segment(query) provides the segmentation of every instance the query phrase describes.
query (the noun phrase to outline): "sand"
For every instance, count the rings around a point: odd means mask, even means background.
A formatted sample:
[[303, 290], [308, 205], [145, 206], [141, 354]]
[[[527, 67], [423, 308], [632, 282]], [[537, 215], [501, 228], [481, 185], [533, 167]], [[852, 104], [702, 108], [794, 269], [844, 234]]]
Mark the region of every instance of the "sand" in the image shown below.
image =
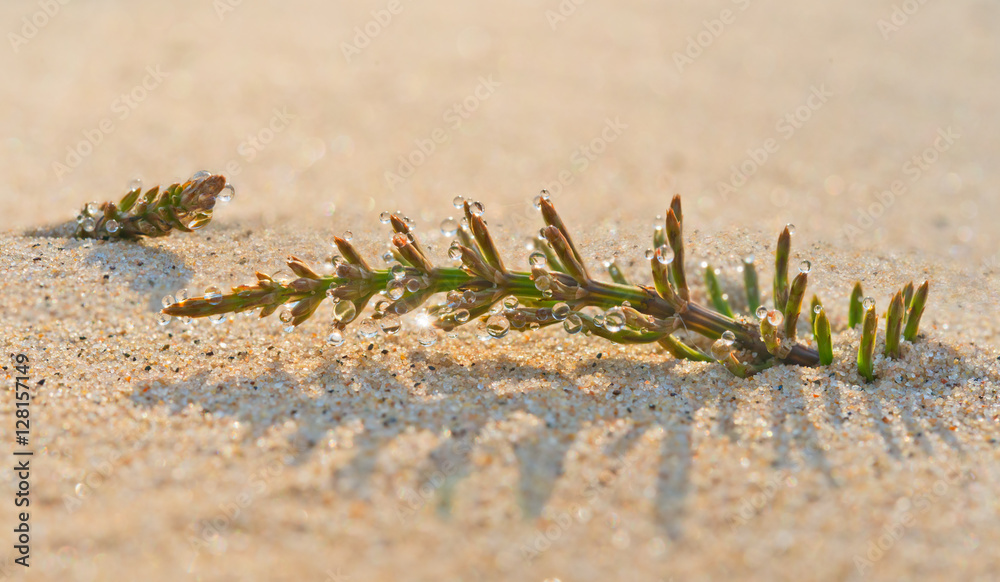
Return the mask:
[[[612, 3], [286, 3], [189, 0], [169, 3], [4, 3], [0, 135], [0, 318], [3, 353], [28, 356], [31, 403], [31, 568], [13, 564], [16, 478], [11, 459], [2, 473], [0, 575], [35, 580], [811, 580], [996, 580], [1000, 539], [997, 281], [1000, 265], [996, 95], [1000, 93], [997, 6], [980, 2], [924, 3]], [[509, 263], [526, 266], [524, 241], [540, 224], [530, 198], [548, 187], [592, 267], [616, 256], [635, 280], [649, 281], [641, 265], [653, 222], [675, 192], [684, 196], [689, 268], [710, 260], [731, 295], [739, 296], [739, 260], [754, 253], [765, 282], [777, 232], [795, 223], [792, 260], [812, 262], [810, 291], [820, 294], [834, 323], [836, 364], [824, 369], [779, 367], [742, 381], [715, 365], [676, 361], [656, 348], [624, 346], [550, 330], [481, 343], [469, 329], [422, 347], [408, 321], [400, 334], [328, 347], [329, 305], [290, 335], [276, 319], [158, 325], [156, 315], [163, 294], [250, 282], [255, 270], [275, 272], [289, 253], [318, 264], [332, 254], [331, 236], [347, 232], [376, 261], [389, 238], [378, 213], [401, 209], [442, 262], [449, 242], [437, 232], [455, 194], [479, 199]], [[182, 180], [203, 168], [229, 175], [238, 195], [200, 232], [141, 243], [69, 240], [64, 226], [87, 201], [118, 199], [134, 177], [149, 186]], [[931, 294], [919, 342], [904, 345], [902, 361], [876, 361], [877, 382], [864, 385], [853, 367], [858, 333], [845, 329], [847, 294], [858, 279], [883, 309], [895, 288], [930, 278]], [[14, 451], [15, 370], [5, 358], [0, 441]]]

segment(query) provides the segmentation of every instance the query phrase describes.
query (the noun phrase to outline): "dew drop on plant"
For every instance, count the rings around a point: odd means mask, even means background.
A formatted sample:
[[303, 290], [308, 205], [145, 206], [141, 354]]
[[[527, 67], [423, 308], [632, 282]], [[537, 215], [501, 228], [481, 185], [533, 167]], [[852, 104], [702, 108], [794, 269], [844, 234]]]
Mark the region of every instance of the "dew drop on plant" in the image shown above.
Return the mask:
[[420, 344], [424, 346], [429, 346], [434, 344], [437, 340], [437, 333], [435, 329], [428, 327], [421, 330], [418, 334], [417, 339]]
[[503, 306], [508, 309], [514, 309], [518, 307], [519, 303], [518, 299], [513, 296], [508, 296], [503, 299]]
[[456, 290], [452, 290], [447, 293], [447, 303], [453, 307], [458, 305], [462, 303], [463, 299], [462, 293]]
[[526, 317], [524, 313], [520, 311], [516, 311], [511, 315], [510, 320], [513, 326], [518, 329], [523, 328], [526, 322]]
[[342, 238], [346, 241], [351, 241], [353, 237], [353, 235], [352, 231], [345, 231], [342, 236]]
[[799, 266], [799, 270], [801, 273], [808, 274], [811, 270], [811, 262], [807, 260], [803, 260]]
[[471, 204], [470, 205], [470, 212], [475, 216], [482, 216], [485, 210], [485, 207], [483, 203], [477, 201]]
[[89, 202], [86, 206], [86, 212], [89, 216], [94, 217], [98, 217], [103, 214], [100, 210], [99, 204], [96, 202]]
[[543, 298], [547, 299], [551, 299], [553, 296], [553, 291], [550, 289], [546, 289], [542, 291], [542, 294]]
[[388, 314], [379, 321], [382, 331], [388, 335], [393, 335], [399, 332], [401, 328], [401, 320], [396, 314]]
[[538, 308], [536, 311], [536, 317], [540, 322], [548, 320], [552, 315], [551, 309], [545, 308]]
[[733, 349], [731, 344], [722, 339], [719, 339], [712, 344], [711, 348], [712, 356], [718, 361], [722, 361], [728, 358]]
[[451, 237], [457, 234], [458, 228], [459, 226], [457, 221], [452, 217], [448, 217], [441, 222], [440, 227], [442, 234], [447, 237]]
[[173, 304], [174, 304], [174, 297], [170, 295], [166, 295], [162, 298], [161, 303], [164, 308], [168, 307]]
[[93, 218], [89, 217], [85, 217], [81, 222], [81, 226], [85, 232], [92, 233], [95, 229], [96, 224]]
[[553, 318], [559, 321], [565, 320], [570, 313], [571, 310], [569, 305], [565, 303], [557, 303], [552, 309], [552, 314]]
[[865, 311], [874, 308], [876, 302], [873, 297], [866, 297], [863, 301], [862, 305]]
[[455, 208], [463, 208], [465, 202], [463, 197], [461, 196], [457, 196], [453, 199], [452, 203]]
[[531, 322], [529, 325], [529, 329], [532, 330], [536, 330], [540, 328], [540, 325], [536, 322]]
[[502, 315], [497, 314], [492, 316], [487, 320], [486, 329], [490, 336], [494, 338], [501, 338], [508, 334], [510, 327], [510, 323], [507, 318]]
[[120, 225], [117, 221], [113, 219], [109, 219], [105, 224], [105, 230], [109, 233], [114, 234], [120, 229]]
[[547, 260], [545, 253], [540, 251], [534, 251], [529, 256], [529, 264], [533, 267], [542, 267], [546, 264]]
[[190, 179], [190, 181], [193, 181], [210, 176], [211, 176], [211, 172], [206, 170], [202, 170], [195, 173]]
[[358, 330], [359, 335], [365, 338], [370, 338], [374, 337], [378, 334], [379, 326], [372, 318], [367, 318], [360, 323]]
[[748, 255], [743, 258], [743, 262], [747, 265], [753, 265], [755, 260], [755, 256], [753, 254], [749, 254], [751, 255]]
[[177, 292], [175, 296], [178, 302], [182, 302], [188, 299], [189, 297], [188, 293], [186, 289], [182, 289], [178, 291]]
[[157, 320], [159, 325], [163, 326], [168, 324], [172, 319], [170, 315], [165, 314], [161, 312], [157, 314]]
[[129, 182], [128, 187], [128, 191], [131, 192], [142, 188], [142, 180], [139, 178], [134, 178]]
[[381, 315], [385, 313], [388, 308], [390, 304], [387, 300], [380, 300], [375, 303], [374, 310], [376, 313]]
[[379, 219], [382, 224], [389, 224], [391, 220], [391, 213], [388, 211], [384, 211], [380, 213]]
[[795, 233], [795, 225], [790, 223], [789, 223], [785, 225], [790, 234], [794, 235]]
[[535, 279], [534, 284], [537, 290], [542, 291], [548, 290], [551, 284], [551, 280], [549, 276], [543, 275]]
[[217, 325], [223, 323], [226, 319], [226, 314], [217, 314], [209, 317], [210, 323]]
[[817, 304], [813, 309], [814, 313], [818, 315], [819, 314], [824, 311], [824, 309], [822, 305]]
[[607, 330], [614, 333], [620, 331], [625, 325], [626, 320], [624, 311], [619, 307], [613, 307], [606, 312], [604, 326]]
[[204, 298], [209, 304], [214, 306], [219, 304], [223, 301], [223, 297], [218, 288], [219, 287], [211, 286], [204, 289]]
[[470, 317], [470, 312], [465, 309], [460, 309], [454, 312], [454, 320], [460, 323], [464, 323], [468, 321]]
[[279, 320], [283, 323], [288, 323], [292, 321], [294, 317], [290, 309], [284, 309], [279, 315]]
[[655, 253], [654, 249], [650, 248], [649, 248], [645, 251], [644, 255], [647, 260], [653, 259], [655, 255]]
[[783, 315], [780, 311], [776, 310], [771, 310], [767, 316], [768, 321], [771, 325], [776, 326], [780, 325], [783, 321]]
[[754, 313], [759, 320], [763, 320], [768, 315], [768, 311], [767, 307], [763, 306], [759, 306]]
[[421, 287], [420, 281], [416, 278], [412, 278], [407, 281], [406, 286], [407, 291], [411, 293], [416, 293]]
[[563, 323], [564, 330], [570, 334], [574, 334], [580, 332], [583, 326], [582, 318], [577, 313], [570, 313]]
[[390, 269], [390, 274], [394, 280], [402, 280], [406, 274], [406, 270], [404, 266], [400, 264], [394, 264]]
[[726, 330], [722, 335], [720, 339], [724, 344], [731, 346], [735, 343], [736, 339], [735, 333], [729, 330]]
[[387, 294], [389, 298], [395, 301], [400, 299], [404, 294], [404, 285], [402, 281], [398, 280], [393, 280], [388, 283], [387, 288]]
[[598, 314], [593, 317], [593, 321], [596, 326], [599, 327], [604, 327], [605, 323], [605, 316], [602, 314]]
[[674, 258], [674, 254], [672, 250], [668, 245], [662, 245], [657, 248], [655, 256], [658, 262], [662, 264], [669, 264], [673, 262]]
[[235, 196], [235, 189], [233, 185], [227, 182], [217, 197], [218, 202], [226, 203], [230, 202]]
[[357, 310], [355, 304], [351, 301], [340, 301], [334, 305], [334, 321], [341, 323], [348, 323], [354, 320], [357, 314]]
[[476, 292], [472, 290], [465, 290], [462, 297], [463, 302], [470, 304], [474, 303], [476, 300]]
[[540, 210], [541, 208], [542, 202], [542, 198], [539, 194], [539, 196], [536, 196], [533, 200], [533, 205], [535, 209]]
[[343, 333], [339, 330], [334, 330], [326, 337], [326, 342], [330, 345], [334, 347], [338, 347], [344, 344], [345, 341]]
[[388, 264], [389, 263], [393, 262], [395, 259], [394, 255], [390, 252], [385, 252], [382, 256], [383, 261]]

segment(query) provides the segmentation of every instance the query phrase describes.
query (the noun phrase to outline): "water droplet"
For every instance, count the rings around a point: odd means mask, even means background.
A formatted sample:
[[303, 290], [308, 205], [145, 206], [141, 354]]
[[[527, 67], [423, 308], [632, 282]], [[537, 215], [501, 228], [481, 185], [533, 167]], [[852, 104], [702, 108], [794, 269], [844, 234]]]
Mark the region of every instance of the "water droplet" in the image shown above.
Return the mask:
[[605, 319], [604, 328], [613, 333], [622, 330], [625, 325], [626, 319], [624, 311], [619, 307], [614, 307], [605, 312]]
[[537, 322], [533, 322], [529, 324], [529, 329], [532, 330], [536, 330], [540, 328], [540, 326]]
[[421, 286], [421, 282], [416, 278], [412, 278], [407, 281], [406, 286], [407, 291], [411, 293], [415, 293], [420, 290]]
[[822, 305], [818, 304], [814, 306], [813, 310], [815, 314], [819, 314], [824, 311], [824, 309]]
[[455, 307], [462, 303], [463, 299], [463, 294], [456, 290], [452, 290], [447, 293], [447, 302], [451, 307]]
[[455, 208], [463, 208], [465, 202], [463, 197], [461, 196], [457, 196], [453, 199], [452, 203]]
[[344, 344], [345, 341], [343, 333], [339, 330], [334, 330], [326, 337], [326, 342], [330, 345], [334, 347], [338, 347]]
[[223, 323], [227, 318], [226, 314], [217, 314], [208, 317], [211, 323], [217, 325]]
[[173, 304], [174, 304], [174, 297], [168, 294], [169, 295], [166, 295], [162, 298], [161, 303], [164, 308], [168, 307]]
[[440, 227], [443, 236], [449, 237], [456, 236], [459, 226], [457, 221], [452, 217], [448, 217], [441, 222]]
[[382, 299], [384, 300], [378, 300], [374, 307], [374, 312], [380, 315], [384, 314], [390, 305], [389, 301]]
[[168, 324], [172, 319], [170, 315], [165, 314], [161, 312], [157, 314], [157, 320], [159, 325], [163, 326]]
[[345, 231], [342, 236], [342, 238], [346, 241], [351, 241], [353, 237], [353, 235], [352, 231]]
[[388, 263], [392, 263], [395, 259], [394, 255], [390, 252], [385, 252], [382, 256], [383, 261], [388, 264]]
[[465, 309], [460, 309], [454, 312], [454, 320], [460, 323], [464, 323], [468, 321], [470, 317], [470, 312]]
[[190, 181], [193, 181], [213, 175], [208, 170], [202, 170], [197, 172], [191, 176]]
[[227, 182], [223, 188], [220, 192], [217, 197], [217, 201], [223, 203], [229, 203], [235, 196], [235, 188], [232, 184]]
[[203, 294], [205, 299], [209, 304], [214, 306], [219, 304], [223, 301], [223, 296], [218, 288], [219, 287], [211, 286], [205, 289]]
[[486, 323], [486, 329], [490, 336], [494, 338], [501, 338], [508, 334], [510, 327], [510, 323], [507, 318], [502, 315], [497, 314], [490, 317]]
[[722, 339], [719, 339], [712, 344], [711, 348], [712, 356], [718, 361], [722, 361], [728, 358], [733, 349], [731, 344]]
[[400, 299], [404, 294], [404, 283], [399, 280], [393, 280], [388, 283], [387, 288], [387, 294], [389, 298], [395, 301]]
[[113, 234], [117, 232], [120, 228], [120, 224], [114, 219], [110, 219], [105, 222], [104, 228], [107, 232]]
[[548, 290], [551, 284], [551, 280], [549, 276], [543, 275], [536, 278], [534, 282], [535, 287], [540, 291], [544, 291]]
[[428, 327], [421, 330], [418, 334], [417, 338], [419, 343], [424, 346], [429, 346], [434, 344], [437, 340], [437, 333], [435, 329]]
[[384, 211], [380, 213], [379, 219], [382, 224], [389, 224], [391, 220], [391, 212], [388, 211]]
[[763, 320], [768, 314], [768, 308], [764, 306], [759, 306], [756, 310], [755, 315], [759, 320]]
[[292, 321], [294, 317], [290, 309], [284, 309], [279, 315], [279, 320], [283, 323], [288, 323]]
[[526, 322], [526, 318], [525, 314], [521, 311], [515, 311], [509, 318], [511, 322], [514, 327], [519, 329], [523, 328]]
[[751, 265], [753, 264], [755, 260], [755, 255], [751, 254], [743, 258], [743, 262], [747, 265]]
[[605, 323], [605, 314], [597, 314], [592, 318], [594, 323], [598, 327], [604, 327]]
[[565, 331], [571, 334], [579, 333], [583, 327], [582, 317], [575, 313], [570, 313], [563, 323], [563, 326]]
[[89, 216], [93, 217], [98, 218], [103, 215], [99, 205], [97, 202], [89, 202], [86, 206], [86, 212]]
[[534, 251], [529, 256], [529, 264], [533, 267], [541, 267], [545, 266], [547, 262], [547, 258], [544, 252], [538, 251]]
[[662, 245], [656, 249], [656, 258], [658, 262], [665, 265], [673, 262], [675, 256], [673, 251], [668, 245]]
[[776, 310], [770, 310], [767, 316], [767, 319], [770, 324], [774, 326], [779, 326], [783, 321], [783, 315], [780, 311]]
[[471, 204], [470, 205], [470, 211], [472, 215], [477, 216], [482, 216], [485, 210], [485, 207], [483, 203], [477, 201]]
[[720, 341], [724, 342], [727, 345], [731, 346], [735, 343], [736, 339], [734, 332], [727, 330], [721, 335]]
[[570, 313], [571, 309], [569, 305], [565, 303], [557, 303], [552, 309], [552, 314], [553, 318], [559, 321], [565, 320]]
[[811, 270], [811, 262], [807, 260], [803, 260], [799, 266], [799, 270], [801, 273], [808, 274]]
[[533, 205], [535, 209], [540, 210], [541, 208], [543, 198], [540, 196], [541, 195], [537, 196], [533, 199]]
[[405, 277], [406, 273], [406, 268], [402, 265], [397, 263], [390, 268], [390, 274], [394, 280], [401, 280]]
[[128, 186], [128, 191], [131, 192], [142, 188], [142, 182], [141, 178], [134, 178], [129, 182]]
[[401, 320], [396, 314], [389, 314], [379, 320], [382, 331], [388, 335], [393, 335], [399, 332], [401, 328]]
[[379, 328], [378, 324], [372, 318], [365, 318], [360, 324], [358, 330], [359, 335], [365, 338], [370, 338], [374, 337], [378, 334]]
[[462, 298], [463, 302], [468, 304], [472, 304], [477, 300], [477, 295], [475, 291], [471, 290], [464, 290]]
[[503, 306], [508, 309], [515, 309], [518, 307], [519, 303], [518, 299], [513, 296], [508, 296], [503, 299]]
[[351, 301], [344, 300], [335, 304], [334, 309], [334, 321], [345, 324], [354, 320], [357, 315], [357, 310], [355, 304]]
[[649, 260], [653, 259], [656, 253], [655, 253], [654, 249], [650, 248], [649, 248], [645, 251], [644, 255], [647, 260]]
[[790, 223], [789, 223], [785, 225], [790, 234], [794, 235], [795, 233], [795, 225]]
[[866, 297], [863, 301], [862, 305], [863, 305], [864, 310], [868, 310], [874, 308], [876, 302], [873, 297]]
[[94, 219], [90, 217], [85, 217], [81, 222], [81, 226], [85, 232], [92, 233], [95, 229], [96, 224]]

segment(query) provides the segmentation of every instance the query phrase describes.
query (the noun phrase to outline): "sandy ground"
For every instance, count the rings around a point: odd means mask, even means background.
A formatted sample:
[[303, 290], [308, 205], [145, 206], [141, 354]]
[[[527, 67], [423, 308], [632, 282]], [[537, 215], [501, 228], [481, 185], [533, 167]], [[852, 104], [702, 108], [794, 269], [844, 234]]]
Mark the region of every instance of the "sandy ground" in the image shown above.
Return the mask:
[[[167, 3], [71, 2], [2, 2], [0, 154], [0, 327], [5, 361], [0, 439], [14, 451], [14, 370], [7, 354], [27, 355], [31, 390], [31, 568], [13, 564], [16, 477], [8, 467], [2, 473], [0, 576], [38, 580], [781, 580], [995, 580], [1000, 567], [997, 291], [1000, 241], [994, 222], [1000, 207], [997, 5], [989, 2], [683, 2], [476, 3], [179, 1]], [[703, 258], [724, 269], [722, 280], [735, 297], [740, 258], [754, 252], [763, 264], [780, 226], [795, 223], [793, 261], [812, 261], [811, 281], [834, 319], [836, 364], [826, 369], [779, 368], [739, 381], [715, 365], [681, 363], [650, 347], [623, 347], [548, 330], [480, 344], [468, 330], [424, 348], [411, 333], [327, 347], [328, 306], [291, 335], [274, 319], [158, 326], [155, 314], [164, 293], [249, 282], [254, 270], [275, 271], [289, 252], [318, 263], [331, 254], [330, 237], [350, 229], [363, 250], [380, 255], [389, 237], [377, 214], [401, 208], [442, 259], [448, 243], [436, 232], [456, 193], [482, 200], [501, 247], [524, 264], [524, 240], [539, 224], [529, 200], [547, 186], [593, 265], [616, 256], [637, 280], [652, 221], [676, 191], [683, 195], [692, 269]], [[71, 241], [54, 231], [88, 201], [118, 198], [132, 178], [167, 185], [202, 169], [226, 173], [238, 195], [198, 234], [137, 243]], [[883, 306], [902, 283], [929, 278], [933, 287], [920, 342], [905, 345], [903, 362], [877, 362], [878, 382], [862, 385], [851, 365], [859, 338], [845, 324], [846, 296], [855, 279]]]

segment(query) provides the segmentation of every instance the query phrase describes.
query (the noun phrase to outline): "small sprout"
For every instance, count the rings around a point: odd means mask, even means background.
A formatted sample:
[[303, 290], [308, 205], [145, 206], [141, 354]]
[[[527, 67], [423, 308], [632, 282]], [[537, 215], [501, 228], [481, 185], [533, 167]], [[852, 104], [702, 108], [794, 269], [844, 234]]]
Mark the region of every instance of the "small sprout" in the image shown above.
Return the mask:
[[791, 240], [791, 232], [787, 226], [779, 236], [775, 253], [775, 269], [773, 289], [775, 308], [781, 311], [784, 311], [788, 296], [788, 271]]
[[748, 311], [755, 312], [761, 304], [759, 286], [757, 273], [754, 264], [754, 259], [752, 255], [743, 259], [743, 275], [748, 307]]
[[875, 309], [874, 300], [870, 301], [866, 297], [864, 315], [862, 325], [862, 331], [857, 360], [859, 374], [869, 382], [874, 381], [874, 353], [878, 319]]
[[674, 258], [670, 265], [675, 289], [682, 300], [686, 301], [690, 300], [690, 294], [686, 279], [684, 268], [684, 250], [679, 196], [675, 196], [666, 215], [666, 227], [668, 244], [673, 252]]
[[925, 306], [929, 290], [929, 281], [925, 281], [915, 292], [909, 306], [909, 310], [907, 316], [905, 329], [903, 333], [903, 337], [910, 342], [914, 341], [919, 331], [919, 325]]
[[813, 326], [815, 325], [815, 321], [817, 316], [823, 309], [822, 303], [815, 293], [812, 297], [810, 307], [810, 325]]
[[716, 310], [730, 318], [734, 317], [733, 312], [722, 290], [714, 269], [711, 265], [705, 264], [703, 268], [705, 284], [713, 304]]
[[819, 357], [820, 365], [826, 366], [831, 364], [833, 360], [831, 333], [831, 326], [823, 308], [819, 305], [819, 310], [813, 323], [813, 333], [816, 340]]
[[903, 304], [903, 295], [901, 290], [892, 297], [886, 316], [886, 326], [884, 355], [888, 358], [895, 359], [899, 359], [900, 355], [900, 337], [905, 310]]
[[862, 322], [864, 312], [862, 303], [863, 299], [863, 291], [860, 282], [856, 282], [851, 294], [849, 301], [848, 320], [847, 328], [853, 328]]
[[785, 333], [786, 338], [793, 341], [796, 337], [796, 327], [800, 313], [801, 307], [807, 284], [808, 274], [804, 271], [798, 274], [793, 281], [791, 286], [784, 313]]

